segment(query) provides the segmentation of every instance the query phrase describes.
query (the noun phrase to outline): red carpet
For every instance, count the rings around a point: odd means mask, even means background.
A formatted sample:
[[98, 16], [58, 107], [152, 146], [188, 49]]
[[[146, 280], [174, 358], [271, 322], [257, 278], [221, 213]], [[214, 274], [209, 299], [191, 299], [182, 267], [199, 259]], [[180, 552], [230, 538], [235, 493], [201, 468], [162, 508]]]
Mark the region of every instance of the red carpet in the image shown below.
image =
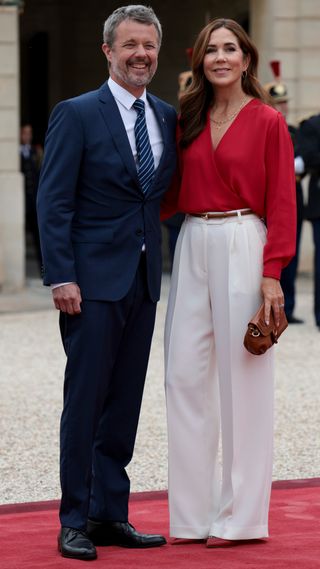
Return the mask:
[[[201, 544], [167, 546], [148, 550], [130, 550], [116, 547], [98, 548], [98, 560], [91, 562], [64, 559], [58, 554], [56, 546], [56, 536], [58, 529], [58, 502], [52, 502], [0, 506], [0, 567], [4, 569], [69, 569], [85, 566], [108, 569], [246, 569], [320, 569], [320, 478], [300, 481], [278, 482], [273, 485], [270, 516], [270, 528], [271, 538], [266, 542], [207, 549]], [[167, 498], [165, 492], [153, 492], [132, 495], [130, 521], [141, 531], [168, 534]]]

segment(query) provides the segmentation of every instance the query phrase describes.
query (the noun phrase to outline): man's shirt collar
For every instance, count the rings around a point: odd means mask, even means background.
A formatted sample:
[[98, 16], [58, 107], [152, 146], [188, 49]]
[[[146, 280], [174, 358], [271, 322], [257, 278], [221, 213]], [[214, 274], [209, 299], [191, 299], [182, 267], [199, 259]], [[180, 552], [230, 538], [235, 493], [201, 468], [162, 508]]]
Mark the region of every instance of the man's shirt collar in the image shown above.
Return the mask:
[[[112, 94], [117, 101], [123, 105], [126, 109], [130, 110], [132, 106], [136, 99], [131, 93], [122, 87], [117, 83], [110, 77], [109, 77], [108, 81], [108, 85]], [[139, 98], [146, 103], [146, 88]]]

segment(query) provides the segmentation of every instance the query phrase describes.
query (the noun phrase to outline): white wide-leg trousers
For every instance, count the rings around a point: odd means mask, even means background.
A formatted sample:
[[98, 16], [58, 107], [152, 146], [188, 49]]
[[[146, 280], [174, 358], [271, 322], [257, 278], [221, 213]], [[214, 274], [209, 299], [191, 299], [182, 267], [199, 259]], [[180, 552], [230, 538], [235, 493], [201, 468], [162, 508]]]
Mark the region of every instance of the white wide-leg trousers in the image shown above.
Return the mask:
[[[263, 252], [266, 236], [266, 228], [262, 221], [253, 214], [234, 217], [209, 220], [188, 216], [182, 227], [176, 248], [165, 330], [166, 389], [168, 422], [170, 535], [180, 538], [206, 538], [210, 535], [230, 540], [268, 537], [268, 518], [272, 473], [273, 422], [273, 347], [265, 355], [255, 356], [248, 353], [242, 345], [248, 322], [260, 305]], [[222, 470], [217, 461], [220, 432], [222, 443]]]

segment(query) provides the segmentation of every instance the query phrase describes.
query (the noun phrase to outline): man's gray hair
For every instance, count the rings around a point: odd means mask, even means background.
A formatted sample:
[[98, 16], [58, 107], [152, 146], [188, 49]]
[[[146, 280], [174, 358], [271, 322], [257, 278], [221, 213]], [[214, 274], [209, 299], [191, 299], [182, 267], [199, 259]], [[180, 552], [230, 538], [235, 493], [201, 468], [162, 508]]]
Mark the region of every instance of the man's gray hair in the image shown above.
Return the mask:
[[112, 46], [115, 38], [115, 32], [120, 23], [125, 20], [132, 20], [149, 25], [154, 25], [157, 31], [159, 42], [159, 46], [160, 48], [162, 37], [162, 28], [160, 23], [152, 8], [142, 5], [127, 5], [129, 6], [124, 6], [117, 9], [108, 17], [104, 24], [103, 37], [103, 41], [110, 46]]

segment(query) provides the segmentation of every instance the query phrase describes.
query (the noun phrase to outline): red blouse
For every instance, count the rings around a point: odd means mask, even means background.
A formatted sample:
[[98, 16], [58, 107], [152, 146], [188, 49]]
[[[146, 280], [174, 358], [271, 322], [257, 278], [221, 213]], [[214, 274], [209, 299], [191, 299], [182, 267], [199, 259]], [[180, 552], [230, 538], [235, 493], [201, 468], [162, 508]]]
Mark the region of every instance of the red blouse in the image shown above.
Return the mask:
[[165, 219], [178, 211], [186, 213], [235, 210], [242, 208], [250, 208], [260, 217], [265, 218], [268, 227], [267, 240], [264, 250], [264, 276], [280, 279], [282, 268], [290, 261], [295, 251], [296, 219], [294, 157], [292, 144], [287, 125], [281, 114], [259, 100], [253, 99], [241, 110], [221, 139], [216, 149], [212, 146], [209, 113], [204, 131], [186, 148], [179, 151], [180, 176], [165, 195], [161, 210], [161, 218]]

